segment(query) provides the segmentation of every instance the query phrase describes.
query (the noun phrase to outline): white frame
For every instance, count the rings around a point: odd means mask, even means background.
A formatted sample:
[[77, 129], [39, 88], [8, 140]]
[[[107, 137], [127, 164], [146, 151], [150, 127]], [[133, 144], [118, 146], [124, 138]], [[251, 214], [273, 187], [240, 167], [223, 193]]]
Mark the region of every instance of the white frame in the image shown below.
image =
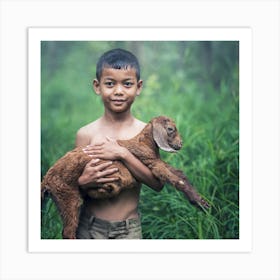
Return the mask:
[[[105, 0], [62, 0], [58, 1], [42, 0], [38, 1], [24, 0], [1, 0], [0, 5], [0, 95], [0, 127], [1, 131], [0, 152], [0, 280], [21, 279], [38, 280], [65, 279], [70, 280], [83, 279], [87, 280], [92, 279], [108, 280], [155, 279], [165, 280], [169, 279], [218, 280], [232, 279], [276, 280], [280, 279], [279, 265], [280, 261], [280, 237], [279, 146], [280, 141], [279, 126], [280, 99], [279, 94], [280, 59], [279, 55], [280, 43], [280, 4], [278, 0], [158, 0], [135, 0], [131, 1]], [[27, 144], [27, 114], [28, 110], [27, 99], [27, 27], [81, 27], [116, 26], [149, 26], [224, 27], [250, 27], [252, 31], [253, 63], [252, 85], [253, 91], [253, 121], [251, 129], [253, 133], [252, 152], [253, 156], [252, 227], [252, 250], [248, 253], [178, 253], [174, 254], [134, 253], [116, 254], [76, 253], [72, 254], [50, 253], [28, 253], [28, 230], [27, 163], [28, 159]]]
[[[28, 183], [29, 189], [28, 198], [28, 252], [182, 252], [250, 252], [252, 248], [252, 147], [252, 34], [251, 28], [200, 28], [166, 27], [152, 28], [138, 27], [132, 28], [124, 27], [114, 28], [28, 28], [28, 35], [28, 106], [29, 110], [28, 125], [29, 129], [28, 168]], [[203, 41], [207, 40], [214, 41], [239, 41], [240, 61], [240, 158], [240, 238], [235, 240], [116, 240], [112, 241], [104, 240], [41, 240], [40, 235], [40, 119], [40, 91], [41, 87], [40, 80], [40, 51], [41, 41], [57, 41], [131, 41], [135, 40], [150, 41]]]

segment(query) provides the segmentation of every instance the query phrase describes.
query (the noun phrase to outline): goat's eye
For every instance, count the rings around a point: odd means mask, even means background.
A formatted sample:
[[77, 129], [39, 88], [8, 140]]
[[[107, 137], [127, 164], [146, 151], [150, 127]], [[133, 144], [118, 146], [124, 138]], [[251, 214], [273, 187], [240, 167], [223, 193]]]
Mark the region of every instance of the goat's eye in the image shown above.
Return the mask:
[[175, 130], [175, 128], [173, 127], [167, 127], [167, 132], [169, 133], [173, 133]]

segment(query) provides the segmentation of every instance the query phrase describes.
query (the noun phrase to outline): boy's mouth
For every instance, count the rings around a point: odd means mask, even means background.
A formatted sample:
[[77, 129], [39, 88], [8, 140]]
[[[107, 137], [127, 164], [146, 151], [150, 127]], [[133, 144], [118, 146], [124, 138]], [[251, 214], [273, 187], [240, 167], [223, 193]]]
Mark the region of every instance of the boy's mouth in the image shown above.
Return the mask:
[[112, 102], [115, 104], [121, 104], [125, 102], [127, 100], [123, 99], [112, 99]]

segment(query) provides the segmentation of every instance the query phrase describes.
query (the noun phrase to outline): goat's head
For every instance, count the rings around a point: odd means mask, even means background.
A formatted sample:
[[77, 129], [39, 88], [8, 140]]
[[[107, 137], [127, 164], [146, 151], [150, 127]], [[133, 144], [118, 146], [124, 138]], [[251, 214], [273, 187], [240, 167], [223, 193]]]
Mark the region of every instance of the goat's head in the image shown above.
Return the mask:
[[165, 151], [170, 152], [175, 152], [180, 149], [181, 149], [182, 145], [182, 140], [179, 134], [175, 124], [174, 121], [167, 117], [163, 116], [158, 116], [160, 117], [153, 118], [151, 122], [152, 123], [153, 131], [153, 137], [155, 141], [159, 148]]

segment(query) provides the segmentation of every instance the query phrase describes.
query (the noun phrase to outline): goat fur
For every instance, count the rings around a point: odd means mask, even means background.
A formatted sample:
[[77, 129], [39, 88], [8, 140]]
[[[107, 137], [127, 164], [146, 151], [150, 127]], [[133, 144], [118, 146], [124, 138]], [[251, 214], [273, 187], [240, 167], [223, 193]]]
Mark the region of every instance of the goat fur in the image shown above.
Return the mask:
[[[101, 199], [116, 196], [121, 190], [134, 187], [137, 182], [121, 161], [114, 161], [112, 167], [118, 168], [118, 172], [110, 176], [118, 177], [119, 180], [114, 182], [97, 184], [82, 192], [79, 188], [78, 183], [78, 179], [81, 175], [85, 166], [92, 158], [83, 152], [83, 147], [79, 147], [67, 153], [54, 164], [48, 171], [44, 177], [41, 184], [41, 199], [43, 200], [45, 191], [48, 191], [57, 206], [63, 221], [63, 239], [75, 239], [79, 218], [80, 209], [85, 195], [94, 198]], [[119, 145], [124, 146], [144, 164], [149, 167], [154, 176], [163, 184], [168, 183], [184, 193], [191, 203], [202, 207], [209, 208], [208, 203], [195, 191], [182, 171], [175, 169], [160, 159], [159, 152], [159, 148], [165, 151], [172, 152], [179, 150], [182, 146], [182, 141], [175, 124], [170, 118], [163, 116], [159, 116], [151, 120], [138, 135], [129, 140], [118, 140]]]

